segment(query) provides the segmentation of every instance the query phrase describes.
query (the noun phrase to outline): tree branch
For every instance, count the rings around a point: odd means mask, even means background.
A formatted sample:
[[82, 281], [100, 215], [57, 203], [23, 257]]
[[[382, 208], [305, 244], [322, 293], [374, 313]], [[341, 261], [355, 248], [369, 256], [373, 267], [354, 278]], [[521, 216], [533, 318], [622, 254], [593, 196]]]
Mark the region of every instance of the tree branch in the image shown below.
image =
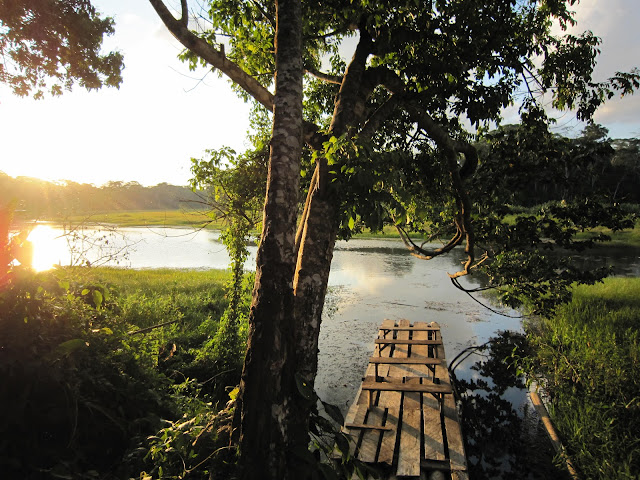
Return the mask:
[[400, 226], [396, 224], [396, 228], [403, 242], [413, 256], [421, 259], [428, 260], [440, 255], [447, 253], [462, 242], [463, 236], [462, 232], [456, 222], [457, 229], [456, 233], [448, 243], [442, 247], [434, 250], [427, 250], [413, 242], [407, 232]]
[[399, 104], [399, 97], [396, 95], [391, 95], [384, 103], [379, 106], [376, 110], [367, 120], [365, 124], [360, 131], [358, 135], [359, 139], [368, 139], [372, 137], [386, 120], [393, 112]]
[[[176, 19], [161, 0], [149, 0], [159, 17], [168, 29], [183, 46], [197, 55], [212, 66], [218, 69], [244, 90], [267, 109], [273, 112], [274, 96], [262, 84], [225, 56], [223, 50], [219, 51], [189, 30], [187, 26], [181, 21]], [[184, 6], [187, 0], [181, 0]]]
[[362, 91], [364, 75], [365, 76], [366, 62], [373, 48], [373, 41], [364, 28], [360, 28], [360, 39], [352, 59], [348, 66], [342, 81], [340, 90], [337, 95], [330, 130], [332, 135], [339, 136], [346, 132], [349, 127], [355, 125], [363, 115], [365, 102], [368, 95]]
[[341, 85], [343, 80], [343, 76], [337, 76], [328, 74], [320, 71], [310, 66], [306, 66], [305, 69], [306, 72], [321, 80], [331, 83]]
[[276, 23], [274, 18], [270, 16], [267, 12], [257, 1], [258, 0], [251, 0], [252, 3], [269, 23], [275, 31], [276, 27]]
[[189, 14], [187, 0], [181, 0], [181, 17], [180, 21], [184, 27], [188, 28], [188, 24]]

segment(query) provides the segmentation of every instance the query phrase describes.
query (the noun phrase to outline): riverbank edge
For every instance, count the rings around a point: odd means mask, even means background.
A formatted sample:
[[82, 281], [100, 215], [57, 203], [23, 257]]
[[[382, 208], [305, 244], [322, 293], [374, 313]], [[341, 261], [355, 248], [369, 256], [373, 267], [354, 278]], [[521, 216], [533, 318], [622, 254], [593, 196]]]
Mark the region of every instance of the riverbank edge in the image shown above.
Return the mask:
[[[85, 224], [89, 226], [100, 225], [107, 225], [115, 227], [146, 227], [189, 228], [220, 230], [224, 228], [225, 224], [222, 220], [212, 220], [205, 210], [142, 210], [111, 212], [100, 212], [91, 214], [70, 216], [65, 218], [54, 218], [40, 219], [57, 226]], [[609, 235], [612, 240], [606, 243], [598, 243], [592, 248], [597, 249], [604, 249], [611, 248], [640, 250], [640, 219], [634, 229], [616, 232], [598, 229], [596, 233], [603, 233]], [[352, 238], [359, 239], [399, 239], [400, 237], [396, 229], [392, 226], [385, 226], [382, 232], [373, 233], [368, 231], [355, 234]], [[584, 239], [589, 237], [589, 232], [581, 232], [577, 238]], [[26, 223], [35, 221], [38, 219], [22, 219]], [[254, 234], [258, 235], [260, 232], [256, 230]]]
[[525, 322], [525, 328], [531, 349], [529, 356], [521, 359], [525, 372], [538, 384], [549, 408], [549, 413], [570, 458], [582, 478], [605, 479], [632, 479], [640, 468], [636, 452], [640, 441], [640, 398], [636, 395], [640, 388], [640, 278], [608, 278], [599, 285], [575, 287], [572, 303], [562, 306], [552, 318]]

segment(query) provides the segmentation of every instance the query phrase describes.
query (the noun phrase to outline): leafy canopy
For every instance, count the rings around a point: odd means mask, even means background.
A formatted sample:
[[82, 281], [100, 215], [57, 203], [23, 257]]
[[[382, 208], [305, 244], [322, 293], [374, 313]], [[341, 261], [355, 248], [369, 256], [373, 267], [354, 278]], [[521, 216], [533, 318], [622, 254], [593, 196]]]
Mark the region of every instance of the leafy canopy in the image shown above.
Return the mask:
[[103, 37], [114, 33], [114, 22], [110, 17], [102, 18], [88, 0], [0, 0], [0, 81], [10, 86], [14, 94], [21, 96], [33, 95], [36, 99], [44, 97], [45, 91], [52, 95], [59, 95], [65, 90], [70, 90], [76, 82], [88, 90], [98, 89], [105, 85], [118, 88], [122, 81], [123, 57], [118, 52], [100, 53]]

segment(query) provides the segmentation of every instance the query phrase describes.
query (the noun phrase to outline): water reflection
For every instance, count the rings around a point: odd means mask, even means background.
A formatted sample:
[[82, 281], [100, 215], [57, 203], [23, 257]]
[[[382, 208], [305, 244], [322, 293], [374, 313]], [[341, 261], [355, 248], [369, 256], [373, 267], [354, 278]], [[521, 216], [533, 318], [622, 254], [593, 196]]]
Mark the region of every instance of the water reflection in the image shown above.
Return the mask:
[[[383, 319], [408, 319], [412, 321], [437, 321], [442, 328], [447, 359], [452, 359], [467, 347], [482, 344], [502, 330], [522, 332], [520, 319], [497, 315], [486, 309], [451, 284], [446, 273], [458, 271], [465, 258], [464, 252], [455, 250], [449, 255], [425, 261], [410, 256], [399, 240], [353, 240], [337, 243], [329, 281], [329, 288], [319, 342], [319, 371], [315, 388], [321, 398], [346, 410], [354, 398], [373, 348], [373, 340]], [[488, 373], [499, 365], [488, 361], [488, 367], [474, 366], [474, 360], [463, 364], [455, 370], [463, 393], [470, 458], [475, 478], [556, 478], [554, 473], [544, 473], [543, 466], [535, 466], [536, 456], [527, 459], [524, 455], [541, 452], [547, 443], [527, 405], [526, 393], [515, 385], [502, 386]], [[112, 240], [117, 248], [129, 243], [128, 255], [124, 264], [132, 268], [228, 268], [229, 259], [216, 231], [171, 228], [118, 228], [123, 237]], [[60, 236], [62, 230], [49, 227], [36, 233], [39, 227], [34, 230], [35, 255], [40, 269], [55, 263], [70, 263], [67, 240]], [[473, 288], [482, 285], [482, 277], [469, 276], [459, 279], [464, 288]], [[623, 256], [622, 262], [629, 271], [639, 272], [639, 257]], [[250, 256], [244, 268], [254, 269], [256, 246], [250, 246]], [[497, 354], [496, 359], [506, 358], [510, 352]], [[547, 454], [541, 463], [550, 464]]]
[[484, 348], [476, 349], [469, 368], [474, 374], [465, 378], [458, 378], [454, 369], [452, 378], [459, 394], [462, 424], [471, 479], [500, 479], [504, 478], [535, 479], [570, 479], [567, 470], [554, 466], [554, 452], [542, 425], [527, 398], [527, 392], [522, 378], [516, 375], [514, 355], [525, 355], [527, 347], [524, 335], [516, 332], [501, 332], [498, 336], [491, 338]]
[[69, 251], [67, 243], [61, 236], [61, 230], [45, 224], [37, 224], [30, 233], [27, 239], [33, 244], [33, 257], [32, 266], [37, 271], [43, 271], [51, 269], [55, 265], [68, 263], [69, 257]]

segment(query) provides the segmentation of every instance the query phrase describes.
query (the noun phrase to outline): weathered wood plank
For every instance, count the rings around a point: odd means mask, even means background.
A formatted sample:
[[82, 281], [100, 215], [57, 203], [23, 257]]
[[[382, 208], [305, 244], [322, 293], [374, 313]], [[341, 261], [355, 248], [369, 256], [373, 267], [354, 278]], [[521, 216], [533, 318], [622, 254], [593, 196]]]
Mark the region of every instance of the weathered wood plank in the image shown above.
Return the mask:
[[[373, 463], [376, 461], [376, 455], [382, 432], [379, 430], [368, 429], [363, 432], [361, 444], [358, 453], [358, 457], [362, 462]], [[369, 408], [367, 418], [365, 423], [370, 425], [381, 426], [385, 409], [375, 406]]]
[[[394, 457], [399, 421], [399, 415], [402, 396], [401, 392], [393, 391], [381, 391], [379, 398], [379, 406], [383, 407], [387, 409], [387, 415], [385, 425], [393, 428], [393, 430], [383, 433], [380, 449], [377, 461], [388, 465], [392, 465]], [[397, 383], [401, 383], [403, 379], [396, 377], [390, 377], [389, 381]]]
[[[447, 394], [451, 394], [452, 390], [451, 386], [446, 384], [438, 384], [427, 380], [427, 383], [423, 384], [406, 383], [398, 384], [387, 382], [375, 382], [365, 381], [362, 385], [362, 390], [377, 391], [395, 391], [411, 393], [424, 393]], [[416, 379], [413, 377], [408, 380]]]
[[[393, 357], [400, 358], [407, 358], [409, 355], [409, 348], [407, 344], [397, 343], [399, 344], [393, 344]], [[394, 333], [396, 336], [395, 340], [400, 342], [409, 339], [409, 331], [398, 331]], [[390, 372], [394, 372], [393, 375], [394, 376], [402, 377], [405, 369], [401, 367], [391, 368], [390, 366]], [[396, 324], [401, 327], [406, 327], [410, 325], [409, 321], [405, 319], [401, 319]]]
[[387, 331], [430, 331], [439, 330], [439, 327], [435, 327], [427, 324], [424, 322], [418, 322], [422, 325], [406, 326], [402, 326], [386, 327], [384, 326], [380, 327], [380, 330]]
[[[374, 356], [370, 357], [369, 362], [373, 364], [396, 364], [419, 365], [437, 365], [442, 363], [442, 360], [434, 358], [422, 357], [414, 357], [412, 352], [412, 356], [407, 358], [387, 357], [376, 357]], [[422, 345], [416, 345], [419, 346], [424, 346]]]
[[[343, 428], [344, 433], [350, 436], [351, 441], [349, 442], [350, 446], [349, 451], [351, 456], [354, 456], [356, 448], [361, 436], [362, 432], [361, 430], [350, 430], [347, 428]], [[365, 405], [358, 405], [352, 408], [353, 412], [353, 416], [352, 423], [364, 423], [368, 407]]]
[[[391, 429], [382, 433], [383, 434], [377, 461], [379, 463], [384, 463], [388, 465], [392, 465], [394, 456], [399, 420], [399, 404], [401, 400], [401, 394], [393, 392], [384, 392], [380, 394], [382, 399], [384, 395], [389, 395], [397, 398], [398, 406], [391, 406], [387, 407], [387, 415], [385, 425]], [[386, 403], [391, 403], [395, 401], [386, 401]]]
[[[378, 344], [374, 344], [374, 349], [373, 356], [379, 358], [390, 358], [391, 348], [388, 346], [380, 351], [382, 345]], [[387, 376], [389, 371], [389, 367], [383, 364], [377, 367], [377, 374], [381, 376]], [[376, 369], [376, 364], [372, 364], [370, 363], [367, 368], [366, 375], [375, 375]], [[395, 320], [383, 320], [383, 326], [391, 327], [395, 325]]]
[[423, 395], [423, 423], [424, 457], [428, 460], [432, 460], [441, 461], [445, 459], [445, 455], [443, 435], [443, 426], [441, 421], [440, 408], [440, 404], [436, 399], [429, 395]]
[[[449, 396], [444, 399], [443, 405], [444, 427], [446, 432], [449, 455], [452, 470], [467, 470], [466, 458], [463, 439], [456, 406], [453, 396]], [[436, 368], [436, 373], [442, 385], [450, 386], [450, 379], [448, 371], [445, 367], [438, 365]]]
[[[440, 461], [445, 459], [445, 453], [441, 418], [440, 413], [440, 404], [436, 398], [429, 394], [424, 394], [422, 397], [422, 411], [423, 417], [422, 430], [424, 446], [424, 459]], [[416, 355], [418, 362], [422, 356], [422, 360], [429, 356], [429, 346], [418, 345], [412, 348], [412, 356]], [[413, 339], [427, 339], [430, 334], [428, 331], [417, 331], [413, 333]], [[433, 372], [425, 364], [422, 371], [426, 377], [430, 377], [433, 382]], [[442, 359], [426, 358], [437, 365], [441, 365], [443, 361]]]
[[[403, 402], [402, 425], [400, 443], [400, 448], [396, 472], [397, 476], [411, 476], [416, 477], [420, 475], [420, 453], [421, 431], [421, 413], [420, 394], [415, 392], [410, 392], [405, 394]], [[409, 384], [402, 384], [411, 387], [416, 387], [423, 386], [419, 384], [420, 379], [411, 379]]]
[[442, 343], [440, 340], [413, 340], [409, 339], [405, 340], [401, 339], [384, 339], [386, 338], [379, 339], [375, 339], [375, 344], [386, 345], [438, 345]]

